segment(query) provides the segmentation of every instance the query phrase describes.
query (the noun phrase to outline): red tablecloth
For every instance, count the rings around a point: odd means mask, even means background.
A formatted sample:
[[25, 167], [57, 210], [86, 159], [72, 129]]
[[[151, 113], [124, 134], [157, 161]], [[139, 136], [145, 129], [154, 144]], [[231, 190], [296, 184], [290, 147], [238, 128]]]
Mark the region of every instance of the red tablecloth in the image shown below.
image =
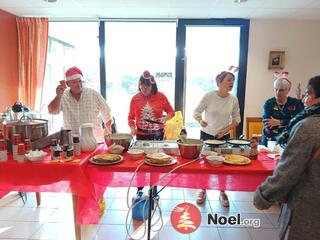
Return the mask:
[[[18, 163], [9, 156], [9, 161], [0, 163], [0, 192], [5, 192], [14, 190], [18, 191], [41, 192], [70, 192], [78, 197], [77, 222], [83, 224], [98, 223], [99, 219], [99, 209], [98, 202], [107, 186], [127, 187], [134, 171], [138, 165], [143, 160], [132, 160], [128, 158], [127, 154], [124, 154], [124, 161], [118, 164], [105, 166], [91, 164], [88, 160], [97, 153], [108, 152], [104, 144], [100, 144], [94, 152], [80, 155], [81, 160], [82, 159], [80, 163], [50, 163], [48, 156], [48, 161], [36, 163], [27, 162], [23, 163]], [[162, 186], [166, 185], [169, 186], [193, 188], [199, 188], [244, 191], [254, 191], [259, 184], [264, 181], [267, 176], [271, 175], [274, 169], [274, 161], [270, 159], [264, 154], [258, 154], [258, 160], [252, 160], [251, 164], [244, 166], [224, 165], [214, 168], [202, 159], [181, 168], [177, 170], [173, 173], [165, 177], [162, 181], [158, 182], [161, 177], [175, 167], [189, 161], [191, 161], [177, 157], [178, 163], [172, 166], [162, 167], [155, 167], [144, 165], [140, 168], [133, 182], [133, 186], [149, 186], [155, 184]]]
[[[266, 154], [259, 153], [257, 160], [252, 160], [251, 164], [243, 166], [227, 165], [224, 164], [219, 167], [213, 167], [207, 162], [201, 158], [195, 162], [176, 170], [175, 172], [169, 175], [161, 181], [157, 182], [161, 177], [175, 167], [191, 161], [189, 160], [176, 157], [178, 161], [175, 165], [163, 167], [156, 167], [144, 165], [140, 168], [133, 182], [135, 186], [153, 185], [153, 184], [179, 187], [194, 188], [201, 188], [227, 190], [248, 191], [254, 191], [261, 182], [268, 176], [272, 174], [275, 165], [273, 160], [267, 157]], [[87, 175], [94, 184], [106, 186], [127, 186], [132, 174], [138, 165], [142, 160], [131, 160], [125, 152], [123, 162], [118, 164], [105, 166], [89, 164], [86, 169]], [[105, 152], [108, 150], [105, 147], [98, 150], [98, 152]]]
[[[50, 156], [48, 155], [43, 162], [33, 162], [27, 161], [23, 163], [20, 163], [12, 159], [12, 155], [8, 154], [8, 161], [4, 162], [0, 162], [0, 191], [1, 197], [6, 193], [10, 191], [33, 192], [69, 192], [78, 197], [77, 222], [82, 223], [88, 222], [87, 217], [87, 213], [83, 210], [89, 208], [94, 209], [95, 218], [99, 218], [99, 208], [97, 204], [97, 200], [103, 194], [105, 187], [94, 185], [88, 178], [84, 170], [88, 164], [88, 158], [95, 153], [94, 152], [88, 153], [84, 153], [79, 156], [80, 162], [67, 162], [63, 163], [57, 162], [50, 162]], [[103, 147], [101, 144], [99, 147]]]

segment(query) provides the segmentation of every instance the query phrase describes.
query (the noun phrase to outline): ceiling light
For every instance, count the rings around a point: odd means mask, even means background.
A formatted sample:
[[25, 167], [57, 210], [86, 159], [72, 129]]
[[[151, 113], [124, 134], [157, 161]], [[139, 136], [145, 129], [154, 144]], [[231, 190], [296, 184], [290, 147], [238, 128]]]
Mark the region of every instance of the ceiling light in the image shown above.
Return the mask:
[[52, 3], [57, 2], [57, 0], [43, 0], [46, 2]]
[[249, 1], [247, 0], [236, 0], [233, 2], [238, 3], [243, 3]]

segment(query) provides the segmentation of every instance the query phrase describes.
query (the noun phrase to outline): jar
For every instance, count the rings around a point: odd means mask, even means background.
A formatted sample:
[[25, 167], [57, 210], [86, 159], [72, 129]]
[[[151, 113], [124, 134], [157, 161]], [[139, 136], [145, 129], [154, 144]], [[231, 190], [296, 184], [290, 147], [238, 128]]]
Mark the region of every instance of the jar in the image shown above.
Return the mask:
[[25, 162], [25, 153], [26, 153], [25, 149], [25, 145], [22, 143], [18, 144], [18, 146], [17, 154], [16, 158], [19, 163], [21, 163]]
[[81, 153], [80, 139], [78, 135], [74, 135], [73, 138], [73, 150], [74, 156], [79, 156]]
[[258, 148], [258, 138], [256, 137], [252, 137], [250, 141], [250, 149], [251, 147], [250, 151], [249, 158], [254, 160], [257, 159], [258, 151], [257, 146]]
[[32, 151], [32, 147], [30, 139], [26, 138], [24, 141], [25, 147], [25, 151], [27, 154]]
[[81, 151], [86, 152], [92, 151], [96, 149], [97, 145], [97, 142], [93, 134], [93, 124], [89, 123], [86, 123], [81, 125], [80, 130], [81, 133], [80, 140]]
[[13, 159], [16, 160], [17, 160], [18, 144], [20, 144], [21, 138], [20, 134], [14, 134], [13, 136], [12, 149]]
[[66, 158], [68, 159], [72, 159], [73, 157], [73, 155], [74, 153], [72, 148], [69, 148], [66, 153]]

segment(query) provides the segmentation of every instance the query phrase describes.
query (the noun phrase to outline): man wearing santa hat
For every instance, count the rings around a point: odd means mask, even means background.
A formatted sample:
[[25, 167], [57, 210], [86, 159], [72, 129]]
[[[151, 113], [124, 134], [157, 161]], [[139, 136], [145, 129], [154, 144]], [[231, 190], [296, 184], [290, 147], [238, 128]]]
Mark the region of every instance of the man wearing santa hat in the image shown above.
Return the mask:
[[[98, 141], [104, 140], [104, 135], [111, 133], [111, 128], [112, 118], [110, 113], [110, 109], [102, 95], [94, 90], [83, 86], [83, 75], [80, 69], [76, 67], [72, 67], [66, 71], [66, 80], [62, 80], [56, 89], [56, 97], [52, 100], [48, 106], [49, 113], [54, 114], [63, 113], [63, 127], [66, 129], [71, 129], [73, 134], [79, 134], [79, 128], [84, 123], [92, 123], [94, 127], [94, 135]], [[102, 129], [102, 121], [104, 122], [106, 127], [104, 133]], [[102, 120], [100, 117], [101, 114]]]

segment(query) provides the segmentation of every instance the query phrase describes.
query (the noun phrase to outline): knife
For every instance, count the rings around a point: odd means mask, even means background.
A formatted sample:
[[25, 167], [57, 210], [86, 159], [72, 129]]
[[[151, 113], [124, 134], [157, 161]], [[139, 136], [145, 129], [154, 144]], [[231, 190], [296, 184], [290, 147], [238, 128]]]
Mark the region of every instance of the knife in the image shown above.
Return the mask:
[[165, 124], [159, 121], [148, 119], [142, 119], [145, 121], [150, 123], [159, 124], [159, 125], [162, 124], [160, 125]]

